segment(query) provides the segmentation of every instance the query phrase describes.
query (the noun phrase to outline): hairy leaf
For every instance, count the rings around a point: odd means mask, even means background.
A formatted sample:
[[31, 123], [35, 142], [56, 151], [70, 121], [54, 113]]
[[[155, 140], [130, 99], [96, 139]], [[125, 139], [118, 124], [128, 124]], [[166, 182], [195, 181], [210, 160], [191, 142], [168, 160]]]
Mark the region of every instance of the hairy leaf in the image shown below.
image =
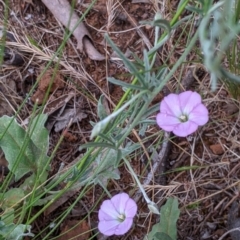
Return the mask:
[[[5, 225], [4, 222], [0, 221], [0, 240], [22, 240], [23, 238], [23, 236], [29, 236], [33, 237], [35, 235], [31, 233], [31, 227], [30, 225], [26, 225], [22, 224], [16, 225], [15, 224]], [[25, 233], [26, 229], [29, 232]]]

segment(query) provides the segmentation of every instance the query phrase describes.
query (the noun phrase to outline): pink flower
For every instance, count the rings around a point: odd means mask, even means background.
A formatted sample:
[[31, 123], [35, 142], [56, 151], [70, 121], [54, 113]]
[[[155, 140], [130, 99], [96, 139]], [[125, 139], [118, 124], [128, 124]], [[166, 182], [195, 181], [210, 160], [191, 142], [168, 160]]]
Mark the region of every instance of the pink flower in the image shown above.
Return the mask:
[[208, 115], [208, 111], [206, 107], [201, 103], [201, 97], [198, 93], [190, 91], [186, 91], [179, 94], [170, 94], [162, 100], [160, 107], [160, 112], [156, 118], [157, 124], [164, 130], [169, 132], [172, 131], [176, 135], [181, 137], [185, 137], [196, 131], [198, 127], [203, 125], [207, 123], [209, 118]]
[[137, 206], [134, 200], [130, 198], [128, 194], [124, 193], [121, 193], [116, 195], [109, 200], [105, 200], [102, 204], [99, 211], [98, 215], [99, 221], [98, 227], [99, 231], [105, 235], [110, 236], [115, 234], [116, 235], [122, 235], [126, 233], [131, 228], [133, 221], [133, 219], [136, 214], [137, 210]]

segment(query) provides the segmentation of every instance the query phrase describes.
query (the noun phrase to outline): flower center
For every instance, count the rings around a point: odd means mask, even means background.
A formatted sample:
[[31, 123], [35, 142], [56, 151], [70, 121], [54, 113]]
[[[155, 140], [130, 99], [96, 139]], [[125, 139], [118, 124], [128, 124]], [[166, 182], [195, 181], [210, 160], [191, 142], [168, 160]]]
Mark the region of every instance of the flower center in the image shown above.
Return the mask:
[[123, 214], [121, 214], [118, 216], [118, 220], [121, 222], [123, 222], [125, 219], [125, 215]]
[[188, 117], [186, 115], [182, 114], [179, 118], [180, 121], [183, 122], [187, 122], [188, 121]]

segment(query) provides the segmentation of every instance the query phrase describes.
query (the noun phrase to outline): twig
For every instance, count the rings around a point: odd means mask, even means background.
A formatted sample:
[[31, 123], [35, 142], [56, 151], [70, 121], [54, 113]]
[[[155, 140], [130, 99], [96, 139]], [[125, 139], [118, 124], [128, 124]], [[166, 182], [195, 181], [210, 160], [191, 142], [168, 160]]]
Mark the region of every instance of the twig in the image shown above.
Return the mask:
[[220, 240], [224, 240], [222, 239], [226, 236], [230, 233], [234, 232], [235, 231], [239, 231], [240, 233], [240, 227], [236, 228], [234, 228], [228, 231], [222, 235], [219, 239]]
[[[158, 171], [160, 175], [164, 172], [165, 168], [165, 160], [167, 157], [170, 144], [169, 140], [170, 133], [166, 132], [165, 132], [163, 141], [161, 150], [160, 151], [152, 167], [152, 171], [149, 172], [147, 176], [142, 185], [144, 186], [149, 185], [152, 180], [154, 175], [155, 175], [156, 171]], [[140, 190], [139, 189], [133, 198], [136, 202], [139, 201], [139, 200], [142, 195]], [[160, 169], [160, 173], [159, 171]]]

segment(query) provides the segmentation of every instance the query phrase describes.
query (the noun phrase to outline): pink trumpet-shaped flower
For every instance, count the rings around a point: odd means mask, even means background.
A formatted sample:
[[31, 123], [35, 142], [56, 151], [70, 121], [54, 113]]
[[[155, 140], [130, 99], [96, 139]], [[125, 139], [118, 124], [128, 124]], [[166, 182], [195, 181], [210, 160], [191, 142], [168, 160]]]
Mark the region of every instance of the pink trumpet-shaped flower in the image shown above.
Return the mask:
[[122, 235], [126, 233], [131, 228], [133, 221], [133, 219], [136, 214], [137, 210], [137, 206], [135, 201], [129, 197], [129, 195], [125, 193], [121, 193], [116, 195], [109, 200], [105, 200], [102, 204], [99, 211], [98, 215], [99, 221], [98, 227], [99, 231], [105, 235], [110, 236], [115, 234], [116, 235]]
[[179, 94], [170, 94], [163, 99], [160, 106], [160, 112], [156, 118], [157, 124], [164, 130], [169, 132], [172, 131], [176, 135], [181, 137], [185, 137], [196, 131], [198, 127], [203, 125], [207, 123], [209, 118], [208, 116], [208, 112], [207, 108], [203, 105], [201, 101], [201, 97], [198, 93], [190, 91], [186, 91]]

